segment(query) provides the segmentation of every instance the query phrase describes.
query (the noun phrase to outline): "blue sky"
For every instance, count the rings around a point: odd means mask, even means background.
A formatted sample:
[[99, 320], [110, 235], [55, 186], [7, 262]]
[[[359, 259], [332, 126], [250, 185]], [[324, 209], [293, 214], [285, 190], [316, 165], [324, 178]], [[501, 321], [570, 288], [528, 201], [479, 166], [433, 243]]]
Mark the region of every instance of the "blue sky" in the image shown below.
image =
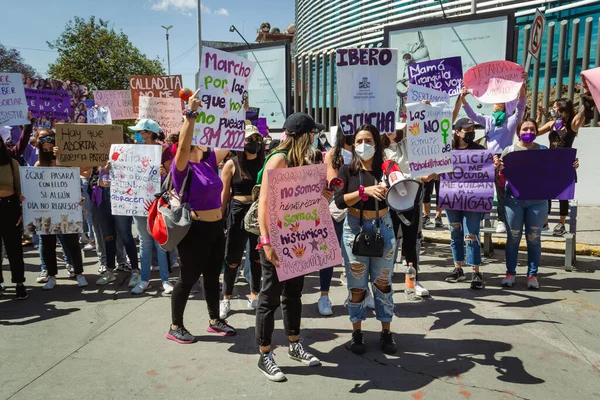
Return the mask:
[[[93, 15], [111, 22], [117, 31], [122, 30], [129, 38], [131, 42], [150, 58], [160, 57], [166, 67], [166, 48], [165, 31], [161, 26], [174, 25], [170, 32], [171, 74], [182, 74], [185, 86], [195, 87], [194, 78], [198, 63], [198, 49], [189, 50], [197, 43], [197, 21], [196, 0], [54, 0], [3, 0], [3, 17], [0, 26], [0, 43], [8, 47], [17, 47], [26, 62], [33, 66], [39, 73], [45, 76], [49, 64], [55, 60], [57, 53], [48, 51], [46, 40], [55, 40], [64, 29], [67, 22], [75, 16], [87, 18]], [[294, 22], [294, 0], [202, 0], [203, 15], [202, 22], [203, 40], [242, 42], [237, 34], [228, 32], [230, 25], [234, 24], [250, 43], [254, 42], [257, 30], [262, 22], [267, 22], [283, 31], [287, 25]]]

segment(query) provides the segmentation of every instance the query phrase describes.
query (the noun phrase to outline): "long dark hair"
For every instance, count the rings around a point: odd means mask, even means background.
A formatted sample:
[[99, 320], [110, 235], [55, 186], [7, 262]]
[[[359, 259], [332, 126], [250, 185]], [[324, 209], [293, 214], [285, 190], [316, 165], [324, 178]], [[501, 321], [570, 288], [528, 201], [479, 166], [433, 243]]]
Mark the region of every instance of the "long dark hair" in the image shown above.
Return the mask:
[[[247, 156], [245, 151], [237, 151], [236, 154], [239, 166], [242, 179], [251, 179], [251, 176], [248, 170], [247, 165]], [[256, 155], [256, 159], [252, 160], [257, 162], [261, 165], [264, 165], [265, 155], [266, 154], [264, 146], [264, 142], [260, 142], [260, 147]]]
[[[362, 131], [367, 131], [371, 133], [373, 137], [375, 150], [375, 154], [373, 158], [372, 169], [371, 174], [378, 179], [382, 173], [381, 167], [383, 163], [383, 157], [382, 153], [380, 131], [374, 126], [366, 123], [358, 128], [353, 136], [354, 142], [355, 142], [357, 134]], [[350, 166], [350, 173], [357, 176], [362, 167], [360, 160], [360, 157], [356, 153], [353, 145], [353, 157]]]
[[332, 169], [339, 170], [344, 164], [344, 160], [343, 156], [342, 151], [346, 142], [346, 138], [351, 135], [344, 135], [342, 129], [338, 126], [336, 134], [336, 139], [335, 146], [331, 149], [332, 153], [331, 155]]
[[52, 153], [45, 155], [49, 152], [44, 152], [43, 147], [44, 142], [41, 140], [49, 136], [55, 140], [55, 133], [51, 130], [44, 128], [42, 128], [37, 130], [38, 136], [38, 144], [37, 144], [39, 152], [38, 153], [38, 160], [39, 166], [52, 166]]
[[11, 161], [11, 157], [5, 142], [3, 138], [1, 136], [0, 138], [0, 166], [8, 165]]
[[575, 115], [575, 110], [573, 104], [571, 100], [566, 98], [562, 98], [557, 100], [556, 99], [556, 103], [560, 117], [565, 124], [571, 122]]

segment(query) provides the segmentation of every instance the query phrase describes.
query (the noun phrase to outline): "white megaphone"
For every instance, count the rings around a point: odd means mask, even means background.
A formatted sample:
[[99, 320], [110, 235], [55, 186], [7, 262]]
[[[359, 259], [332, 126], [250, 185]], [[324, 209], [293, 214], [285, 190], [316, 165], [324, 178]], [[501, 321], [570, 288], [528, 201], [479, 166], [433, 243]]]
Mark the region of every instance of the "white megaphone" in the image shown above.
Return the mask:
[[398, 212], [406, 212], [412, 210], [416, 205], [421, 194], [421, 183], [413, 179], [405, 177], [398, 167], [390, 164], [386, 165], [384, 164], [384, 183], [389, 188], [386, 197], [386, 202], [391, 209]]

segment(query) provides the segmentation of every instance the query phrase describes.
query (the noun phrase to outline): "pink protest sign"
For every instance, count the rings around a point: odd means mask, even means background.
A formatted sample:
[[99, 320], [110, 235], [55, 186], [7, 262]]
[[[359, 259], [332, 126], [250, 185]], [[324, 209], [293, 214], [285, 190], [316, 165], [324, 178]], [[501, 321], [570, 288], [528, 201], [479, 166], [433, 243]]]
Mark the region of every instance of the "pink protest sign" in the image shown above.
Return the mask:
[[269, 234], [272, 245], [280, 261], [280, 267], [276, 269], [280, 282], [329, 267], [342, 264], [341, 252], [329, 211], [329, 204], [321, 192], [327, 183], [326, 176], [326, 164], [272, 170], [268, 171], [269, 201]]
[[580, 74], [582, 74], [595, 102], [598, 105], [600, 105], [600, 67], [589, 70], [584, 71]]
[[483, 102], [488, 104], [497, 103], [504, 103], [514, 100], [518, 95], [523, 82], [523, 75], [524, 71], [523, 67], [515, 63], [509, 61], [499, 60], [476, 65], [467, 71], [464, 76], [463, 82], [465, 87], [467, 87], [474, 97]]

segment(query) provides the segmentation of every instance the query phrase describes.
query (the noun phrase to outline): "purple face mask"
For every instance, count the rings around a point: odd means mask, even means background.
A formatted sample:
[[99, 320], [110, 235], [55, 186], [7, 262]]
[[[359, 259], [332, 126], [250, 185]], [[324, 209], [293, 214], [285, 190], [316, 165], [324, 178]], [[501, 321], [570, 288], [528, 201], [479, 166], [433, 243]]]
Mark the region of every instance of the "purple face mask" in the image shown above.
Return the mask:
[[536, 138], [536, 134], [532, 132], [526, 132], [520, 134], [520, 138], [524, 143], [529, 144], [534, 142]]

